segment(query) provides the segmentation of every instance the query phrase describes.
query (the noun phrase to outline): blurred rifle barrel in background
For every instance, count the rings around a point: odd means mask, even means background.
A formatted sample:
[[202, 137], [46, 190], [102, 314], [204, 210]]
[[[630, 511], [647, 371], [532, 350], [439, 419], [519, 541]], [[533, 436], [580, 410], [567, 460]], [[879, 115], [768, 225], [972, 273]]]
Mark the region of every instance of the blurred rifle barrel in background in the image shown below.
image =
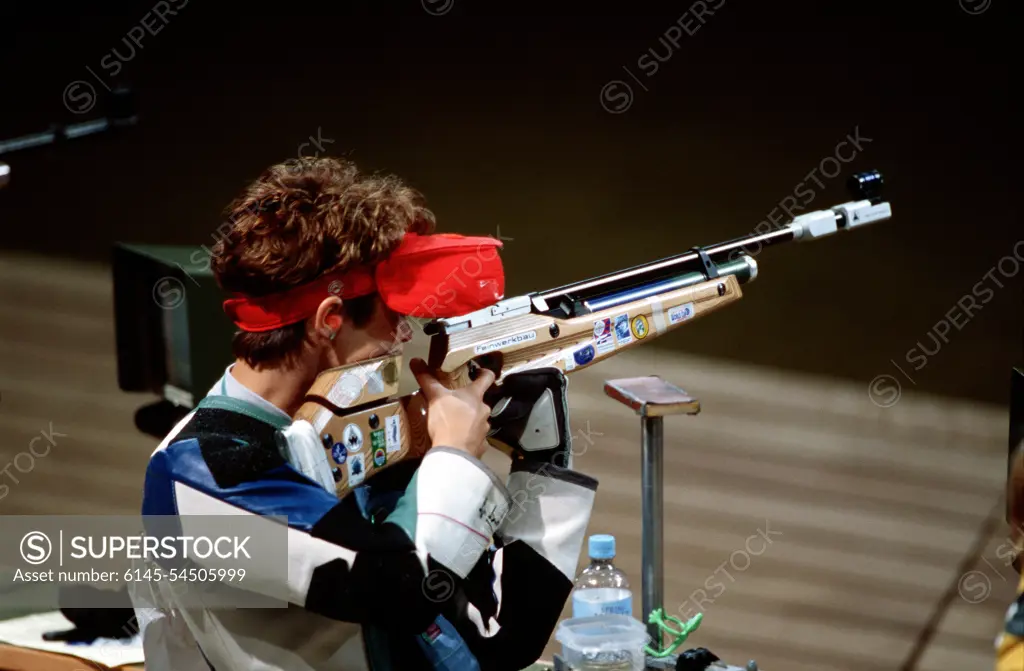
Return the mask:
[[[137, 119], [132, 92], [126, 88], [119, 88], [112, 91], [106, 102], [106, 113], [103, 117], [73, 124], [52, 124], [48, 130], [6, 140], [0, 140], [0, 156], [33, 148], [59, 144], [69, 140], [76, 139], [114, 129], [136, 125]], [[11, 166], [0, 160], [0, 189], [8, 185], [11, 175]]]

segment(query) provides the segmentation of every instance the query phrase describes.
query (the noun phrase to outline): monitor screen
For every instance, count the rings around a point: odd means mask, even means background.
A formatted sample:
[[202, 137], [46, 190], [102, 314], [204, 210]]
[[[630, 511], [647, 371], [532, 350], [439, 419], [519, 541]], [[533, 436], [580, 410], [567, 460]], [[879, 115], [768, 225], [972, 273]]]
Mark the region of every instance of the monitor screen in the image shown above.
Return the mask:
[[[187, 297], [183, 297], [180, 305], [173, 309], [162, 310], [162, 331], [163, 335], [166, 377], [166, 385], [191, 395], [193, 387], [192, 362], [189, 334], [189, 327]], [[165, 388], [165, 395], [170, 391]]]

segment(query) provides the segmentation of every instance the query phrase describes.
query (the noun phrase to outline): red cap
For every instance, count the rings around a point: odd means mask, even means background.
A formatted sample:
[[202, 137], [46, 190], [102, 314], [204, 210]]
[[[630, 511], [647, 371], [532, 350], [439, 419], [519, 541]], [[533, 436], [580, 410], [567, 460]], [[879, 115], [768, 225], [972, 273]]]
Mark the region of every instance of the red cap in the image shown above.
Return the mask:
[[224, 309], [233, 322], [244, 331], [264, 332], [302, 321], [314, 315], [320, 303], [329, 296], [338, 296], [344, 300], [377, 292], [389, 308], [401, 314], [424, 318], [441, 318], [459, 316], [489, 306], [504, 297], [504, 273], [498, 250], [503, 243], [491, 237], [470, 237], [453, 234], [422, 235], [407, 233], [398, 247], [375, 267], [363, 267], [326, 274], [309, 283], [278, 293], [260, 297], [240, 296], [224, 301]]
[[443, 318], [463, 315], [495, 303], [504, 296], [504, 273], [498, 250], [503, 243], [491, 237], [469, 237], [452, 234], [439, 234], [424, 236], [410, 233], [406, 235], [400, 247], [376, 267], [376, 279], [378, 291], [387, 305], [398, 313], [421, 318]]

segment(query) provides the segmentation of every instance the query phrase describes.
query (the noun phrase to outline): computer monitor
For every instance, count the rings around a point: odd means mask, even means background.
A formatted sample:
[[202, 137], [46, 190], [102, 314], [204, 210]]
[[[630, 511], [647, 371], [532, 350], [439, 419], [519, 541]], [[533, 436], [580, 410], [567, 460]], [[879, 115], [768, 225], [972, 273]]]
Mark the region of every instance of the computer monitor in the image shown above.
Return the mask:
[[140, 245], [116, 243], [113, 252], [114, 298], [118, 379], [119, 387], [125, 391], [151, 391], [179, 409], [192, 409], [206, 394], [232, 360], [231, 339], [236, 329], [221, 310], [224, 297], [211, 272], [209, 252], [203, 247]]

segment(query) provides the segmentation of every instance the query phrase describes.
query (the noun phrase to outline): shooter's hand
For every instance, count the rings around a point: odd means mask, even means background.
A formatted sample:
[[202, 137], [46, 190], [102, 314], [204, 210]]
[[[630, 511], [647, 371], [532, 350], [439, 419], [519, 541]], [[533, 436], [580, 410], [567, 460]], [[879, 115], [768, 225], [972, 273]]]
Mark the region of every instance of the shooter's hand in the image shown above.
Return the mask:
[[455, 390], [446, 389], [431, 373], [425, 361], [413, 358], [410, 362], [410, 367], [420, 387], [427, 405], [427, 430], [433, 446], [444, 446], [463, 451], [477, 458], [483, 455], [487, 447], [486, 438], [490, 428], [489, 420], [491, 408], [483, 402], [484, 394], [496, 379], [492, 371], [482, 368], [478, 376], [469, 386]]

